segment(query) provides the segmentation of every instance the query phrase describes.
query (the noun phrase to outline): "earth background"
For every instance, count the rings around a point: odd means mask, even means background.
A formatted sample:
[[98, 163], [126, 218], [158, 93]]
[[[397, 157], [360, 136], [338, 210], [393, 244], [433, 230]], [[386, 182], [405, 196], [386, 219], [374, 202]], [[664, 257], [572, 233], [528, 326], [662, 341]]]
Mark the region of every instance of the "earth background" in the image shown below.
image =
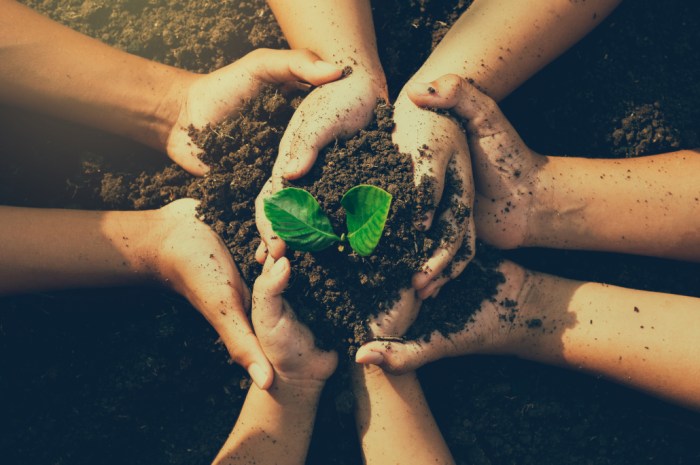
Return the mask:
[[[122, 288], [37, 294], [0, 298], [0, 464], [77, 464], [203, 464], [211, 461], [233, 426], [249, 381], [241, 368], [227, 363], [227, 354], [204, 319], [177, 295], [158, 289]], [[700, 415], [591, 376], [503, 357], [465, 357], [437, 362], [419, 371], [426, 395], [458, 464], [700, 464]], [[614, 157], [637, 156], [699, 146], [700, 72], [700, 2], [636, 0], [625, 2], [596, 30], [503, 102], [504, 111], [529, 145], [542, 153]], [[156, 0], [25, 0], [28, 5], [69, 26], [132, 53], [204, 73], [224, 65], [257, 47], [281, 48], [285, 44], [264, 1]], [[100, 132], [7, 107], [0, 107], [0, 204], [41, 207], [100, 208], [99, 201], [81, 180], [90, 167], [106, 161], [127, 170], [159, 169], [166, 157], [138, 145]], [[598, 253], [528, 250], [508, 253], [509, 257], [531, 268], [572, 278], [700, 297], [700, 265], [672, 261]], [[469, 1], [376, 0], [375, 21], [383, 61], [394, 95]], [[351, 411], [351, 395], [338, 380], [331, 380], [324, 394], [308, 459], [309, 464], [352, 464], [361, 463]]]

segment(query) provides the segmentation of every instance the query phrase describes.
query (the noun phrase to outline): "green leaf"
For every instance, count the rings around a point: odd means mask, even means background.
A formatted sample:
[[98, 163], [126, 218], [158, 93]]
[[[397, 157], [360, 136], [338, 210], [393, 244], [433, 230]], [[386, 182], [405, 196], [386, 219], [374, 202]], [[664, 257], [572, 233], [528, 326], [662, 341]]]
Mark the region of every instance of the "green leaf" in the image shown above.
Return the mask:
[[362, 256], [369, 256], [378, 244], [384, 228], [392, 200], [392, 195], [380, 188], [369, 185], [359, 185], [346, 192], [341, 201], [341, 205], [345, 208], [348, 231], [348, 241], [355, 252]]
[[264, 199], [264, 207], [265, 215], [271, 223], [273, 231], [294, 250], [313, 252], [322, 250], [341, 239], [334, 232], [329, 219], [323, 212], [319, 204], [313, 196], [303, 189], [295, 188], [285, 188], [268, 198]]

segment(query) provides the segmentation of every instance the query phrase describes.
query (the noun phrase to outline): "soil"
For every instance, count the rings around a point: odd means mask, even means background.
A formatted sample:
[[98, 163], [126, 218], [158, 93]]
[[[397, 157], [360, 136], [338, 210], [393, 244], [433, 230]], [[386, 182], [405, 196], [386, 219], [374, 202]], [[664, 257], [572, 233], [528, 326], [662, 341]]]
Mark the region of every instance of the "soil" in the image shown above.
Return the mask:
[[[235, 422], [248, 382], [241, 369], [229, 363], [210, 326], [180, 297], [158, 289], [106, 289], [0, 298], [0, 450], [4, 463], [209, 463]], [[430, 405], [459, 464], [694, 464], [700, 462], [700, 416], [598, 378], [503, 357], [464, 357], [430, 364], [419, 372]], [[640, 0], [624, 3], [599, 28], [503, 102], [504, 111], [529, 145], [543, 153], [614, 157], [637, 156], [699, 146], [700, 90], [697, 79], [700, 68], [698, 2]], [[52, 207], [106, 208], [99, 195], [103, 184], [125, 185], [120, 173], [163, 172], [167, 182], [153, 188], [160, 202], [182, 194], [182, 172], [165, 169], [162, 156], [135, 144], [102, 133], [9, 108], [0, 108], [0, 200], [1, 204]], [[229, 2], [157, 0], [26, 0], [29, 5], [70, 26], [132, 52], [202, 72], [224, 64], [258, 46], [276, 47], [283, 43], [273, 19], [261, 1]], [[573, 278], [700, 297], [700, 265], [615, 254], [524, 249], [506, 255], [531, 268]], [[428, 0], [385, 0], [375, 3], [375, 24], [392, 95], [427, 55], [434, 43], [469, 2]], [[352, 397], [342, 376], [331, 379], [321, 402], [308, 463], [341, 464], [361, 462], [351, 413]], [[279, 135], [260, 131], [260, 138], [249, 149], [274, 154], [276, 147], [268, 144]], [[131, 192], [114, 188], [111, 203], [128, 203]]]

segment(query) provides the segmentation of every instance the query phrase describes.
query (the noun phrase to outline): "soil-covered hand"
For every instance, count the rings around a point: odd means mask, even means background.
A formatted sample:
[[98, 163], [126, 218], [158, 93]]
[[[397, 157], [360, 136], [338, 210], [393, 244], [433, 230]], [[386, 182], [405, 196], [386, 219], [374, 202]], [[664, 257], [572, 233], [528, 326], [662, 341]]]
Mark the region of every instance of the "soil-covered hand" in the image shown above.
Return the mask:
[[178, 117], [167, 140], [167, 154], [177, 163], [186, 170], [195, 175], [204, 175], [208, 170], [207, 166], [197, 157], [202, 151], [192, 143], [189, 134], [190, 125], [199, 130], [208, 124], [215, 124], [239, 111], [244, 101], [256, 96], [263, 85], [299, 81], [304, 81], [314, 85], [320, 85], [334, 80], [340, 77], [342, 70], [333, 65], [320, 60], [315, 54], [306, 50], [285, 51], [281, 50], [259, 49], [248, 54], [236, 62], [209, 74], [189, 77], [184, 89], [179, 92], [181, 103]]
[[[338, 138], [345, 138], [353, 135], [368, 124], [373, 115], [373, 111], [379, 98], [387, 99], [386, 87], [376, 79], [365, 72], [357, 70], [343, 79], [317, 88], [308, 95], [297, 109], [290, 122], [280, 143], [279, 154], [273, 169], [271, 183], [261, 197], [265, 197], [283, 188], [283, 179], [298, 179], [310, 170], [322, 148]], [[275, 235], [267, 218], [259, 212], [256, 216], [256, 223], [264, 243], [274, 258], [279, 258], [285, 254], [285, 243]], [[256, 208], [256, 212], [263, 211]]]
[[284, 256], [275, 262], [272, 257], [268, 256], [261, 275], [256, 280], [253, 291], [253, 302], [252, 319], [256, 333], [264, 351], [274, 368], [276, 375], [287, 381], [301, 382], [322, 383], [334, 373], [338, 360], [336, 352], [324, 352], [314, 346], [314, 338], [310, 330], [299, 322], [288, 303], [282, 298], [282, 294], [289, 281], [291, 271], [289, 262]]
[[476, 229], [478, 237], [499, 248], [516, 248], [524, 243], [529, 233], [528, 221], [532, 216], [534, 204], [533, 194], [536, 190], [537, 174], [546, 161], [545, 157], [534, 152], [528, 148], [492, 99], [481, 92], [465, 80], [455, 75], [447, 75], [429, 84], [413, 84], [408, 89], [408, 96], [420, 107], [447, 109], [465, 119], [475, 178], [477, 196], [475, 209]]
[[233, 360], [248, 370], [254, 382], [262, 389], [269, 387], [273, 380], [273, 371], [253, 331], [246, 314], [250, 301], [250, 294], [239, 274], [228, 250], [218, 235], [196, 217], [197, 200], [189, 199], [180, 199], [157, 211], [162, 219], [159, 223], [159, 231], [153, 231], [157, 242], [153, 247], [153, 268], [159, 279], [189, 300], [192, 305], [200, 311], [218, 333]]
[[400, 291], [400, 298], [391, 309], [370, 320], [369, 325], [372, 336], [376, 338], [401, 338], [407, 331], [418, 315], [422, 301], [418, 298], [414, 289], [409, 288]]
[[427, 363], [441, 358], [480, 353], [490, 354], [507, 353], [517, 341], [513, 341], [509, 336], [513, 319], [511, 316], [525, 296], [527, 271], [517, 265], [506, 261], [500, 265], [499, 270], [505, 277], [505, 282], [499, 286], [497, 295], [493, 299], [485, 300], [480, 309], [462, 331], [446, 336], [437, 331], [431, 334], [429, 342], [422, 340], [414, 340], [403, 343], [398, 341], [373, 341], [361, 346], [356, 355], [356, 363], [377, 365], [390, 373], [399, 374], [410, 372]]
[[[434, 218], [434, 208], [429, 208], [415, 226], [422, 229], [439, 228], [441, 243], [433, 255], [424, 265], [422, 270], [414, 276], [413, 284], [422, 299], [434, 295], [445, 282], [461, 273], [473, 256], [475, 245], [474, 222], [471, 214], [474, 198], [474, 192], [468, 144], [460, 124], [449, 116], [417, 107], [404, 91], [396, 101], [394, 117], [396, 125], [392, 138], [401, 151], [412, 155], [414, 166], [415, 183], [425, 195], [432, 193], [432, 199], [427, 199], [435, 206], [439, 205], [444, 192], [451, 197], [442, 200], [446, 208], [438, 220]], [[448, 193], [444, 191], [446, 178], [451, 178], [453, 186]], [[435, 180], [434, 189], [428, 189], [427, 178]], [[455, 259], [448, 273], [443, 273]]]

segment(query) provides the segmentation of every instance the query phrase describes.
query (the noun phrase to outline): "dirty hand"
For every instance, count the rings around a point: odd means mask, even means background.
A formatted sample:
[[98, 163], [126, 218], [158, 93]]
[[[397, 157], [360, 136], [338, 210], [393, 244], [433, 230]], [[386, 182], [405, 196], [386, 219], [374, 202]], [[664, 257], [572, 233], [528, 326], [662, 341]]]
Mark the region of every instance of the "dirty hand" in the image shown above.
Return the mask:
[[430, 341], [416, 340], [401, 342], [372, 341], [362, 346], [356, 354], [356, 363], [376, 365], [393, 374], [403, 374], [414, 370], [430, 362], [441, 358], [480, 353], [489, 354], [510, 353], [513, 345], [518, 343], [510, 338], [512, 322], [509, 317], [514, 308], [512, 304], [520, 305], [519, 299], [523, 298], [527, 273], [523, 268], [511, 262], [505, 261], [500, 265], [499, 270], [505, 277], [505, 282], [498, 287], [497, 295], [492, 299], [483, 301], [481, 308], [463, 330], [446, 337], [437, 331], [431, 334]]
[[525, 243], [529, 229], [528, 219], [532, 217], [533, 201], [538, 172], [546, 161], [545, 157], [534, 152], [528, 148], [491, 98], [482, 93], [465, 80], [455, 75], [447, 75], [429, 84], [413, 84], [408, 90], [408, 95], [418, 106], [451, 110], [456, 115], [465, 119], [475, 178], [477, 196], [475, 209], [476, 229], [479, 238], [499, 248], [516, 248]]
[[[361, 70], [355, 70], [348, 76], [336, 82], [318, 87], [307, 96], [295, 112], [281, 140], [278, 157], [273, 168], [271, 182], [261, 194], [260, 203], [262, 199], [283, 188], [283, 179], [297, 179], [309, 172], [322, 148], [338, 138], [345, 138], [353, 135], [370, 122], [378, 98], [387, 99], [387, 87], [376, 78]], [[274, 234], [269, 222], [260, 209], [256, 207], [256, 223], [263, 242], [274, 258], [279, 258], [285, 254], [285, 243]]]
[[342, 70], [333, 65], [320, 60], [315, 54], [306, 50], [281, 50], [257, 49], [232, 64], [206, 75], [189, 75], [182, 89], [178, 90], [180, 104], [177, 119], [167, 139], [166, 150], [171, 159], [193, 175], [205, 175], [209, 168], [197, 157], [202, 151], [192, 143], [189, 133], [190, 125], [199, 130], [208, 124], [215, 124], [239, 111], [244, 101], [256, 96], [263, 85], [299, 81], [304, 81], [316, 86], [332, 81], [340, 77]]
[[[435, 180], [432, 198], [427, 200], [433, 205], [423, 218], [419, 218], [416, 227], [421, 229], [440, 228], [441, 235], [439, 247], [413, 278], [413, 285], [423, 299], [436, 294], [444, 283], [460, 274], [473, 257], [475, 248], [474, 220], [471, 214], [474, 200], [474, 191], [468, 145], [461, 126], [449, 116], [418, 107], [412, 102], [404, 89], [395, 104], [393, 141], [398, 145], [400, 151], [411, 155], [413, 159], [415, 183], [420, 189], [427, 175]], [[441, 200], [447, 206], [439, 219], [434, 218], [435, 208]], [[456, 181], [456, 188], [445, 191], [445, 177], [452, 178]], [[442, 199], [445, 194], [450, 197]]]
[[299, 322], [289, 304], [282, 298], [282, 294], [288, 283], [291, 271], [289, 262], [285, 256], [276, 261], [269, 255], [261, 273], [254, 285], [252, 319], [255, 330], [263, 350], [274, 368], [275, 374], [287, 381], [307, 383], [324, 383], [334, 372], [338, 362], [337, 353], [323, 351], [315, 347], [314, 338], [310, 330]]
[[416, 295], [416, 291], [411, 288], [400, 290], [400, 298], [391, 309], [372, 318], [369, 323], [369, 327], [372, 337], [377, 338], [402, 338], [417, 317], [422, 301]]
[[217, 234], [208, 226], [196, 218], [198, 201], [191, 199], [180, 199], [160, 209], [158, 213], [161, 218], [154, 233], [155, 244], [152, 248], [154, 272], [161, 281], [188, 299], [191, 304], [200, 311], [217, 332], [233, 360], [247, 370], [256, 384], [262, 389], [269, 387], [273, 379], [273, 371], [250, 325], [245, 310], [250, 303], [250, 294], [239, 274], [228, 250]]

